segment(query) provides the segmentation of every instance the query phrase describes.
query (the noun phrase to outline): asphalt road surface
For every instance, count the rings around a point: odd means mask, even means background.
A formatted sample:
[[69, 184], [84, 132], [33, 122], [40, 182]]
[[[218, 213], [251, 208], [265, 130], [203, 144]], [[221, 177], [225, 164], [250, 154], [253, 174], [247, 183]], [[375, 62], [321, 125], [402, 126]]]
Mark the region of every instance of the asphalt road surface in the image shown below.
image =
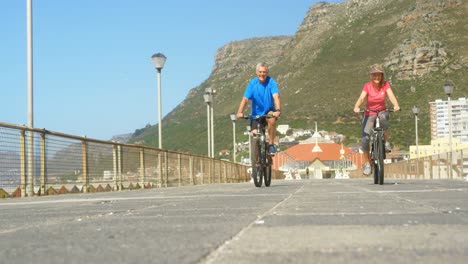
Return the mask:
[[425, 263], [468, 263], [468, 182], [460, 180], [387, 180], [386, 185], [375, 185], [369, 179], [273, 181], [271, 187], [256, 188], [252, 183], [207, 185], [92, 194], [75, 194], [15, 199], [0, 199], [0, 263], [177, 263]]

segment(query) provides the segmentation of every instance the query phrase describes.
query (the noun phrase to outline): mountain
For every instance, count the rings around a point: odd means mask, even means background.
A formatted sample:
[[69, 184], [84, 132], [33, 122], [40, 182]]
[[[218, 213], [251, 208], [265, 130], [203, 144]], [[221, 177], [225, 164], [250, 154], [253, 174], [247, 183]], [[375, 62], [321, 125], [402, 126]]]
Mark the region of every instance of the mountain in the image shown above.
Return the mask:
[[112, 141], [116, 141], [125, 143], [129, 141], [135, 133], [129, 133], [125, 134], [115, 135], [109, 140]]
[[[419, 116], [419, 144], [428, 144], [430, 140], [429, 101], [446, 98], [442, 87], [448, 80], [455, 85], [453, 99], [467, 96], [468, 50], [468, 2], [464, 0], [349, 0], [341, 3], [321, 2], [311, 6], [294, 36], [280, 36], [250, 39], [228, 43], [217, 51], [211, 75], [200, 85], [192, 89], [181, 103], [163, 119], [164, 148], [206, 155], [207, 143], [206, 106], [203, 99], [204, 89], [210, 87], [217, 90], [214, 103], [215, 151], [232, 148], [232, 124], [228, 114], [236, 111], [246, 85], [250, 78], [255, 77], [255, 65], [259, 62], [266, 62], [270, 67], [270, 74], [279, 82], [282, 104], [282, 116], [278, 124], [288, 124], [294, 128], [312, 128], [315, 120], [321, 129], [338, 132], [347, 136], [347, 145], [359, 141], [361, 117], [353, 113], [352, 109], [364, 83], [369, 80], [368, 66], [375, 63], [383, 63], [386, 73], [386, 79], [390, 81], [402, 109], [391, 117], [391, 142], [404, 150], [414, 143], [414, 117], [411, 111], [412, 105], [418, 105], [421, 109]], [[130, 142], [157, 146], [157, 125], [137, 130]], [[236, 127], [237, 142], [247, 140], [244, 135], [246, 120], [237, 120]]]

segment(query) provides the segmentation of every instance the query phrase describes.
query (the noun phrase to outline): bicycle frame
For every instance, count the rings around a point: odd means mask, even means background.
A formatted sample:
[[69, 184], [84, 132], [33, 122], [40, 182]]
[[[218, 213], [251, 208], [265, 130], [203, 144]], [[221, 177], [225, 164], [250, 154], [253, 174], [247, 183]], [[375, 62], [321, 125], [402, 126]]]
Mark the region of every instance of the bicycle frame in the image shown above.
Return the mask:
[[374, 180], [374, 184], [378, 184], [382, 185], [384, 182], [384, 161], [386, 157], [385, 146], [385, 139], [384, 135], [385, 131], [380, 125], [380, 114], [383, 112], [393, 112], [393, 109], [375, 110], [365, 109], [367, 110], [363, 110], [367, 112], [372, 112], [376, 113], [376, 117], [373, 128], [370, 135], [370, 148], [369, 157], [372, 165]]
[[265, 182], [265, 186], [269, 187], [271, 183], [271, 168], [272, 160], [268, 153], [268, 143], [266, 135], [266, 129], [267, 123], [266, 119], [272, 117], [271, 115], [259, 115], [255, 116], [249, 116], [244, 118], [256, 121], [257, 126], [256, 128], [257, 132], [253, 135], [251, 143], [252, 155], [252, 176], [256, 187], [261, 187], [263, 178]]

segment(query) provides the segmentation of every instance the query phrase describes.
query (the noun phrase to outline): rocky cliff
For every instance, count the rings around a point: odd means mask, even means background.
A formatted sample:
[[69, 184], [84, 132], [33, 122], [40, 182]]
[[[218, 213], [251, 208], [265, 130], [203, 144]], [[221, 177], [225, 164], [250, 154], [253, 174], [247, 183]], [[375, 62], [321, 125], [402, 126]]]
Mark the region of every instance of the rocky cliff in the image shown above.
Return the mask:
[[[280, 123], [287, 123], [295, 127], [307, 127], [317, 120], [322, 129], [337, 131], [348, 136], [348, 143], [358, 140], [360, 119], [351, 110], [364, 82], [368, 81], [367, 67], [374, 63], [383, 63], [387, 76], [404, 111], [395, 115], [392, 131], [393, 142], [405, 148], [414, 141], [413, 134], [408, 132], [415, 124], [410, 108], [416, 103], [421, 107], [420, 122], [422, 143], [430, 141], [428, 110], [428, 101], [444, 98], [442, 87], [446, 81], [452, 81], [455, 85], [454, 97], [468, 96], [468, 89], [465, 84], [468, 80], [468, 17], [468, 0], [350, 0], [340, 3], [332, 3], [321, 2], [311, 6], [294, 36], [284, 36], [265, 38], [256, 38], [228, 43], [217, 51], [212, 72], [205, 82], [191, 90], [183, 102], [164, 118], [163, 125], [167, 135], [166, 144], [169, 148], [203, 154], [206, 148], [206, 107], [203, 102], [204, 88], [211, 87], [218, 91], [215, 100], [215, 131], [216, 149], [229, 149], [232, 141], [232, 126], [228, 115], [236, 110], [247, 81], [254, 75], [254, 65], [262, 60], [270, 65], [270, 74], [279, 81], [284, 112]], [[146, 128], [133, 141], [153, 145], [157, 142], [154, 137], [157, 126]], [[239, 138], [246, 126], [240, 125], [237, 133]]]

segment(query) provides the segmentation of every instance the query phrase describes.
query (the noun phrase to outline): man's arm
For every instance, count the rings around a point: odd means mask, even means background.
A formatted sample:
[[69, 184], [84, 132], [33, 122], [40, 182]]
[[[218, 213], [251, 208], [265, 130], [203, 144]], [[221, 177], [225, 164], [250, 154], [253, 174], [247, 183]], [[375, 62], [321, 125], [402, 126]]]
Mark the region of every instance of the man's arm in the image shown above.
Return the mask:
[[273, 95], [275, 110], [277, 110], [273, 113], [273, 117], [274, 115], [277, 119], [280, 116], [281, 112], [281, 104], [280, 95], [277, 93], [273, 94]]
[[243, 116], [243, 112], [246, 105], [248, 101], [249, 100], [245, 97], [243, 97], [241, 101], [237, 112], [237, 116], [238, 118], [242, 118]]

